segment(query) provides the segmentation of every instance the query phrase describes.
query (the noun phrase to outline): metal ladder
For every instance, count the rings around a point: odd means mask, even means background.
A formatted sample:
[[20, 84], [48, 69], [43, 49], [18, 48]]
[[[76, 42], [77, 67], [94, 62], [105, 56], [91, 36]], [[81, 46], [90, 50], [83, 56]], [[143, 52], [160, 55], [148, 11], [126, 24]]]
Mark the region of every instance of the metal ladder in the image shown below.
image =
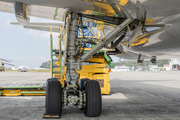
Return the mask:
[[[51, 33], [50, 31], [50, 45], [51, 59], [50, 63], [51, 73], [51, 78], [55, 78], [59, 80], [61, 80], [62, 76], [62, 70], [61, 59], [62, 61], [61, 57], [62, 59], [61, 54], [62, 54], [61, 51], [61, 33], [58, 37], [59, 45], [58, 44], [59, 48], [60, 49], [53, 49], [53, 41], [52, 30], [52, 26], [50, 29]], [[58, 74], [58, 78], [57, 76]]]

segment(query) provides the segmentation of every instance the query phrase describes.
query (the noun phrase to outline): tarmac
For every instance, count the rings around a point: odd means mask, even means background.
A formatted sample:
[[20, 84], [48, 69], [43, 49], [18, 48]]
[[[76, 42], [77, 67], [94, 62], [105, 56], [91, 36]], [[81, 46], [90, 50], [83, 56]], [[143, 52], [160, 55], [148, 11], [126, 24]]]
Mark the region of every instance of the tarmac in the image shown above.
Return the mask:
[[[162, 72], [114, 72], [110, 73], [111, 85], [111, 95], [103, 95], [102, 98], [103, 106], [101, 115], [98, 117], [89, 118], [84, 115], [83, 111], [74, 106], [70, 106], [62, 110], [61, 120], [171, 120], [180, 120], [180, 72], [176, 71], [170, 72], [166, 71]], [[34, 96], [4, 97], [0, 96], [0, 120], [41, 120], [45, 111], [45, 96]], [[45, 83], [48, 78], [50, 77], [50, 73], [24, 72], [0, 72], [0, 83]]]

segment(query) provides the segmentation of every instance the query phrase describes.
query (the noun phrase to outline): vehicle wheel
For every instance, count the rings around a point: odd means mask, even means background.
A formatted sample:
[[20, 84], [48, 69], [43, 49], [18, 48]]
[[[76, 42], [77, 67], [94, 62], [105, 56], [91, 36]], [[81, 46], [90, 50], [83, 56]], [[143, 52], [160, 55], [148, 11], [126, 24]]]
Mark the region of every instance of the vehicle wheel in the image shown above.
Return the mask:
[[84, 83], [89, 80], [91, 79], [85, 78], [82, 79], [80, 79], [79, 82], [79, 88], [82, 92], [84, 89]]
[[86, 104], [84, 112], [86, 116], [91, 117], [96, 117], [100, 115], [102, 107], [102, 102], [101, 91], [100, 86], [98, 82], [93, 80], [88, 80], [90, 81], [86, 81], [85, 87], [86, 97]]
[[60, 82], [56, 79], [55, 78], [51, 78], [47, 80], [46, 85], [46, 104], [45, 102], [46, 106], [46, 115], [58, 115], [60, 117], [62, 110], [62, 91]]

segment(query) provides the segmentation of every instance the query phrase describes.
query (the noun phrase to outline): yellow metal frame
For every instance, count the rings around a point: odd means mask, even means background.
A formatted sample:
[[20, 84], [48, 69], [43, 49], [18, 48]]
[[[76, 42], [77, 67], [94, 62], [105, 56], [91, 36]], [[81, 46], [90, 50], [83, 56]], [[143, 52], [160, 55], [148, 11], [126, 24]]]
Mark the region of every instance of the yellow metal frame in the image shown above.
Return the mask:
[[[11, 89], [13, 90], [0, 90], [1, 93], [2, 91], [2, 95], [0, 95], [1, 96], [45, 96], [46, 95], [45, 91], [47, 90], [15, 90]], [[30, 92], [34, 92], [34, 94], [32, 93]]]
[[[105, 67], [107, 64], [107, 63], [103, 55], [98, 55], [100, 56], [93, 56], [91, 60], [87, 60], [86, 62], [95, 63], [97, 64], [83, 65], [81, 71], [77, 71], [77, 72], [80, 76], [79, 75], [79, 80], [83, 78], [87, 78], [91, 80], [96, 80], [100, 79], [104, 81], [103, 82], [104, 86], [102, 87], [101, 88], [101, 93], [104, 94], [110, 94], [110, 84], [109, 73], [111, 72], [109, 68], [105, 68]], [[66, 81], [65, 74], [64, 72], [64, 76], [63, 74], [60, 80], [59, 78], [59, 80], [64, 88], [64, 82]], [[55, 77], [59, 77], [59, 74], [54, 74]], [[55, 68], [55, 71], [59, 71], [59, 68]], [[59, 62], [56, 62], [56, 65], [59, 65]], [[63, 68], [66, 69], [66, 68], [67, 67]]]

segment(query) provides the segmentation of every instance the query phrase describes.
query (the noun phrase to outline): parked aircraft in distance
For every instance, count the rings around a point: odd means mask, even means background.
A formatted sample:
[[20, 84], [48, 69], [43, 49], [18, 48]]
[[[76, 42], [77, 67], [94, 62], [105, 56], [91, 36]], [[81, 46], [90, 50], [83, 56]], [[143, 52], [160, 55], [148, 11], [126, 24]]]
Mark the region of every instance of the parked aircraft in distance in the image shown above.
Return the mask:
[[18, 72], [28, 72], [28, 67], [24, 66], [19, 66], [18, 68]]

